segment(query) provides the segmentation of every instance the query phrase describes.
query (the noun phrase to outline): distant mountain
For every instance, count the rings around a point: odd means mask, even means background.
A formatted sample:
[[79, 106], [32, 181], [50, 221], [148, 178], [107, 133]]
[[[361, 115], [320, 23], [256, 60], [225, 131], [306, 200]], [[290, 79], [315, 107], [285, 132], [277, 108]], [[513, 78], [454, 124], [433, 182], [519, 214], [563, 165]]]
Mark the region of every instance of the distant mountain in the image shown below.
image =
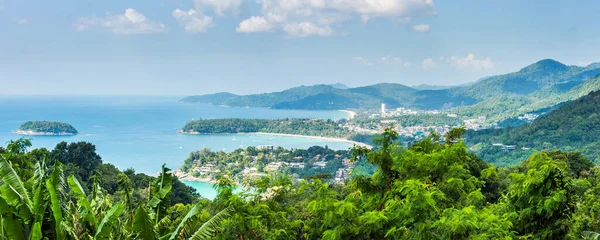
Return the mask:
[[404, 85], [392, 83], [381, 83], [379, 84], [353, 88], [341, 89], [328, 85], [302, 86], [285, 90], [280, 92], [239, 96], [238, 95], [222, 93], [187, 97], [181, 100], [181, 102], [193, 103], [208, 103], [216, 105], [239, 106], [267, 107], [277, 109], [300, 109], [323, 110], [334, 110], [356, 108], [379, 108], [381, 103], [385, 103], [389, 108], [406, 107], [421, 109], [439, 109], [451, 106], [457, 106], [474, 104], [476, 99], [466, 98], [458, 95], [454, 95], [448, 90], [418, 90]]
[[566, 81], [569, 78], [586, 70], [585, 68], [576, 66], [568, 66], [554, 60], [549, 59], [545, 59], [530, 65], [517, 72], [485, 78], [469, 86], [454, 88], [456, 92], [475, 98], [479, 100], [483, 100], [498, 96], [524, 96], [547, 87]]
[[586, 69], [593, 69], [600, 68], [600, 62], [594, 62], [596, 63], [592, 63], [587, 66], [586, 65]]
[[193, 96], [186, 97], [179, 101], [184, 102], [197, 102], [213, 104], [219, 104], [233, 99], [238, 97], [240, 96], [230, 93], [226, 92], [223, 92], [219, 93], [203, 95]]
[[[600, 91], [595, 91], [583, 97], [566, 104], [536, 120], [531, 124], [513, 128], [483, 130], [477, 131], [468, 131], [466, 141], [472, 149], [485, 159], [500, 165], [506, 165], [523, 160], [535, 150], [546, 150], [559, 149], [569, 151], [581, 151], [584, 155], [599, 164], [600, 162]], [[516, 150], [503, 151], [497, 146], [492, 144], [515, 145]], [[595, 80], [600, 83], [600, 76]]]
[[330, 84], [330, 86], [334, 87], [332, 88], [342, 89], [346, 89], [350, 88], [348, 86], [341, 83], [336, 83], [334, 84]]
[[419, 84], [421, 85], [417, 85], [411, 86], [411, 87], [418, 90], [439, 90], [451, 88], [454, 86], [441, 86], [437, 85]]
[[600, 73], [600, 64], [591, 64], [585, 67], [575, 66], [568, 66], [552, 59], [545, 59], [530, 65], [517, 72], [502, 75], [486, 77], [472, 83], [451, 87], [422, 85], [411, 87], [395, 83], [385, 83], [353, 88], [349, 88], [343, 84], [302, 86], [285, 90], [280, 92], [246, 95], [238, 95], [227, 93], [221, 93], [187, 97], [180, 101], [190, 103], [199, 102], [219, 105], [265, 107], [279, 109], [301, 109], [332, 110], [353, 108], [370, 109], [379, 108], [380, 104], [384, 103], [390, 108], [402, 107], [429, 110], [434, 109], [446, 109], [455, 108], [455, 112], [469, 116], [487, 116], [490, 121], [494, 122], [532, 111], [551, 107], [559, 103], [575, 99], [595, 90], [600, 89], [600, 85], [587, 83]]
[[451, 90], [479, 100], [475, 105], [461, 108], [454, 110], [459, 114], [469, 116], [487, 116], [489, 121], [495, 122], [522, 114], [536, 111], [540, 109], [549, 108], [560, 103], [576, 99], [600, 88], [597, 76], [600, 72], [600, 68], [592, 69], [576, 66], [568, 66], [554, 60], [546, 59], [525, 67], [518, 72], [485, 78], [468, 87], [456, 88]]

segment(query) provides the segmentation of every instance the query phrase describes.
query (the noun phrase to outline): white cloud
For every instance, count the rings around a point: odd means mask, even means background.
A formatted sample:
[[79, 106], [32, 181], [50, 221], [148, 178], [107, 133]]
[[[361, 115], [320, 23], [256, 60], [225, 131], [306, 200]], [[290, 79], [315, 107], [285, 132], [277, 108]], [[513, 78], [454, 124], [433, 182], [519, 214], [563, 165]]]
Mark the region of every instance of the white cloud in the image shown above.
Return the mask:
[[110, 31], [116, 34], [132, 35], [135, 34], [147, 34], [165, 32], [166, 28], [164, 24], [155, 23], [149, 20], [142, 14], [132, 8], [128, 8], [123, 15], [112, 15], [108, 14], [104, 17], [99, 17], [95, 16], [80, 18], [76, 23], [76, 31], [83, 31], [97, 26], [108, 29]]
[[428, 70], [426, 69], [431, 69], [437, 66], [437, 65], [434, 61], [434, 60], [430, 58], [427, 58], [423, 60], [422, 64], [422, 68]]
[[369, 66], [371, 66], [374, 64], [372, 63], [371, 63], [369, 59], [364, 57], [353, 57], [351, 60], [355, 62]]
[[236, 29], [237, 32], [249, 33], [260, 32], [266, 32], [271, 30], [272, 26], [264, 17], [260, 17], [254, 16], [241, 22], [237, 28]]
[[243, 0], [195, 0], [194, 2], [197, 9], [201, 10], [202, 9], [207, 6], [212, 7], [214, 11], [217, 15], [221, 16], [225, 15], [225, 12], [231, 12], [234, 14], [238, 14], [243, 3]]
[[208, 28], [210, 28], [214, 26], [212, 19], [212, 17], [204, 16], [198, 14], [195, 10], [191, 9], [187, 12], [179, 9], [177, 9], [172, 12], [172, 14], [179, 23], [184, 26], [186, 32], [193, 33], [199, 33], [206, 32]]
[[418, 24], [420, 25], [416, 25], [412, 27], [413, 30], [417, 32], [426, 33], [430, 31], [430, 29], [429, 25], [425, 24]]
[[295, 38], [299, 38], [313, 36], [329, 36], [334, 32], [328, 27], [320, 27], [310, 22], [303, 22], [299, 23], [288, 23], [283, 26], [283, 31], [287, 33], [289, 37]]
[[389, 55], [388, 56], [382, 57], [378, 60], [381, 62], [386, 63], [401, 63], [402, 61], [402, 59], [401, 58]]
[[462, 58], [460, 57], [452, 56], [448, 58], [443, 58], [453, 66], [458, 69], [465, 70], [465, 69], [476, 70], [487, 70], [492, 69], [494, 68], [494, 64], [490, 58], [481, 59], [477, 59], [475, 55], [471, 53], [466, 56], [467, 57]]
[[20, 25], [26, 25], [30, 23], [28, 22], [30, 22], [28, 18], [19, 18], [15, 20], [16, 23]]
[[412, 65], [411, 63], [400, 58], [400, 57], [388, 55], [388, 56], [381, 57], [379, 60], [380, 63], [387, 64], [394, 64], [402, 66], [406, 68], [408, 68]]
[[[436, 14], [437, 12], [432, 0], [257, 0], [262, 6], [262, 16], [266, 23], [273, 28], [278, 28], [289, 34], [289, 29], [297, 29], [298, 26], [309, 27], [314, 30], [321, 29], [320, 34], [301, 34], [307, 36], [331, 36], [334, 31], [332, 27], [340, 23], [345, 22], [354, 18], [359, 18], [364, 23], [376, 18], [383, 18], [403, 23], [409, 23], [411, 18], [420, 16]], [[196, 0], [205, 2], [220, 1], [224, 0]], [[246, 19], [244, 22], [250, 21], [252, 19]]]

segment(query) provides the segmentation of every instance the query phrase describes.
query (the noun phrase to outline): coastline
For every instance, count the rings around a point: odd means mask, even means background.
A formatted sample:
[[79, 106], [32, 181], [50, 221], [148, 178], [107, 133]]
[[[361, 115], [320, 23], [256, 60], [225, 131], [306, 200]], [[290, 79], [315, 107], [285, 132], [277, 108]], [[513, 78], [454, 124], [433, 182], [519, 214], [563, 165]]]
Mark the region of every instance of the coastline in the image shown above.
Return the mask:
[[[242, 132], [238, 133], [221, 133], [224, 134], [253, 134], [258, 135], [281, 136], [288, 137], [309, 138], [323, 140], [339, 142], [344, 142], [353, 144], [361, 147], [365, 147], [370, 149], [374, 147], [373, 146], [368, 144], [350, 140], [347, 139], [330, 137], [314, 136], [292, 134], [274, 133], [260, 132]], [[193, 132], [186, 132], [181, 130], [177, 130], [177, 133], [180, 134], [197, 135], [201, 135], [205, 133]]]
[[179, 180], [183, 180], [193, 182], [201, 182], [214, 184], [218, 183], [216, 182], [218, 181], [210, 177], [204, 178], [196, 177], [189, 175], [189, 174], [182, 171], [178, 168], [173, 171], [172, 172], [173, 176], [176, 176]]
[[254, 133], [237, 133], [240, 134], [254, 134], [259, 135], [280, 136], [291, 137], [308, 138], [331, 141], [344, 142], [351, 143], [358, 146], [370, 148], [374, 148], [371, 145], [359, 142], [341, 138], [326, 137], [316, 136], [299, 135], [293, 134], [273, 133], [260, 132], [256, 132]]
[[16, 134], [30, 136], [73, 136], [78, 134], [73, 133], [61, 132], [57, 133], [49, 132], [38, 132], [30, 130], [15, 130], [11, 132], [14, 134]]
[[349, 114], [348, 119], [353, 119], [357, 114], [356, 112], [349, 110], [337, 110], [345, 113]]

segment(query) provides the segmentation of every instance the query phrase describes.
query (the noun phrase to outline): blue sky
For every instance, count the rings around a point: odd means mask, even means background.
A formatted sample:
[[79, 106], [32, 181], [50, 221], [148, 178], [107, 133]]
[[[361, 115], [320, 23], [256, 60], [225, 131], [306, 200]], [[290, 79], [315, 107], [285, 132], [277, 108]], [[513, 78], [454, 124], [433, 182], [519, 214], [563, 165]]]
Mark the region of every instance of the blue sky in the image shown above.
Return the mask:
[[382, 82], [392, 82], [410, 85], [424, 84], [451, 85], [474, 81], [482, 77], [514, 71], [541, 59], [552, 58], [570, 65], [583, 65], [599, 61], [600, 45], [600, 1], [518, 0], [291, 0], [138, 0], [116, 1], [67, 0], [55, 1], [0, 0], [0, 94], [143, 94], [184, 95], [227, 91], [241, 94], [276, 91], [300, 85], [343, 83], [350, 86], [359, 86]]

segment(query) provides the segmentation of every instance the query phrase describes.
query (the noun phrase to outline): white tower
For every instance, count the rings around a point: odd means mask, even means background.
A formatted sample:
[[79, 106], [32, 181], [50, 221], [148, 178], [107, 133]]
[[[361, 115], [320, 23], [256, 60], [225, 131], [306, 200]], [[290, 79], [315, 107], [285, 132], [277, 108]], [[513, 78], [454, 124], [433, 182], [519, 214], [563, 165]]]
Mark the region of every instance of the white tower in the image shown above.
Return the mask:
[[381, 106], [381, 117], [385, 117], [386, 112], [386, 108], [385, 103], [382, 103]]

